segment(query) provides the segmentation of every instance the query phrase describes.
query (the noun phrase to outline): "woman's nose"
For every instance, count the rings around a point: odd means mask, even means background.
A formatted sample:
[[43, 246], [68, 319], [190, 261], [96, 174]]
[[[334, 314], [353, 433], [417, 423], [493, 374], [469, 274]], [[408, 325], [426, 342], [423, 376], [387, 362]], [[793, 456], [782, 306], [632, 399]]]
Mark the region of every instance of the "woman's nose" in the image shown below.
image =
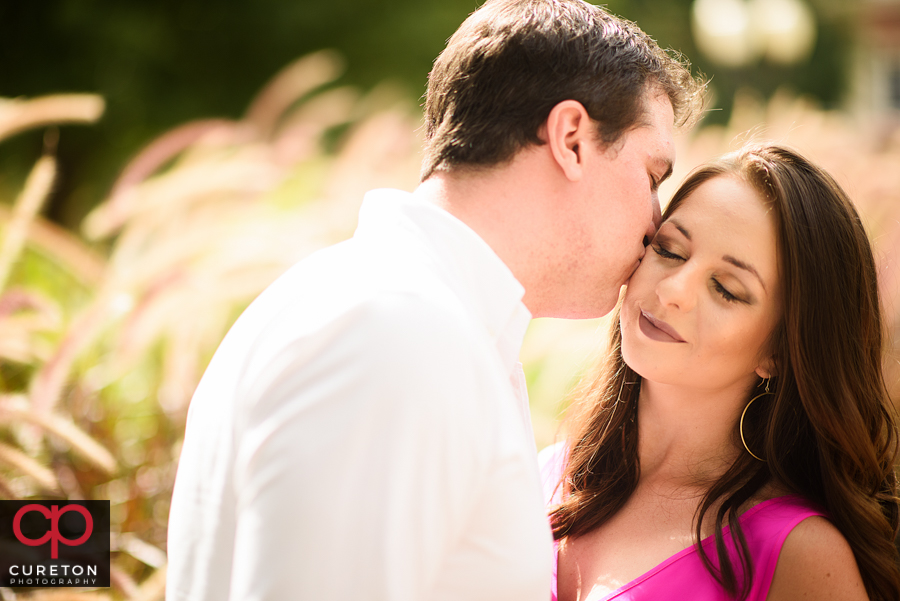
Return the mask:
[[689, 267], [684, 266], [667, 274], [657, 285], [657, 294], [662, 304], [675, 307], [683, 311], [689, 311], [693, 308], [696, 301], [696, 276]]

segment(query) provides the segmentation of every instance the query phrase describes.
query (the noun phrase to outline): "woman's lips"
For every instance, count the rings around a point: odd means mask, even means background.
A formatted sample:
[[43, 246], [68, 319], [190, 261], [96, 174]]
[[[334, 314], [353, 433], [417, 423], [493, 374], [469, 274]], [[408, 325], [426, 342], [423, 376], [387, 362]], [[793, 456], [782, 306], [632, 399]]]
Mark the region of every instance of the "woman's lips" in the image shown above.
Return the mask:
[[671, 326], [664, 322], [641, 310], [641, 314], [639, 320], [639, 325], [642, 332], [650, 339], [663, 342], [685, 342]]

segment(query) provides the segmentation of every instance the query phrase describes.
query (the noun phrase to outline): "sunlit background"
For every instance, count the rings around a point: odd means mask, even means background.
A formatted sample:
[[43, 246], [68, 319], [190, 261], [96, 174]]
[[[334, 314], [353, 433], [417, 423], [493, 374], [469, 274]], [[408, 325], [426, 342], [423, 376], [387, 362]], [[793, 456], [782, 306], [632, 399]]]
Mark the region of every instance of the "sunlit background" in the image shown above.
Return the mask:
[[[0, 588], [0, 599], [162, 599], [166, 561], [165, 525], [188, 402], [199, 377], [225, 331], [249, 301], [286, 268], [314, 250], [351, 236], [363, 192], [378, 185], [414, 189], [420, 161], [422, 96], [430, 64], [459, 23], [478, 5], [474, 1], [274, 0], [239, 1], [51, 0], [0, 3], [0, 431], [0, 498], [111, 499], [113, 525], [113, 586], [110, 590], [48, 593]], [[711, 80], [709, 109], [701, 125], [679, 138], [677, 173], [662, 191], [666, 198], [691, 167], [751, 139], [772, 139], [793, 145], [831, 171], [853, 196], [875, 243], [891, 343], [885, 355], [891, 393], [900, 400], [897, 338], [900, 309], [900, 0], [622, 0], [608, 2], [609, 10], [636, 21], [662, 45], [683, 52]], [[553, 442], [573, 386], [604, 352], [606, 321], [534, 320], [523, 351], [538, 445]]]

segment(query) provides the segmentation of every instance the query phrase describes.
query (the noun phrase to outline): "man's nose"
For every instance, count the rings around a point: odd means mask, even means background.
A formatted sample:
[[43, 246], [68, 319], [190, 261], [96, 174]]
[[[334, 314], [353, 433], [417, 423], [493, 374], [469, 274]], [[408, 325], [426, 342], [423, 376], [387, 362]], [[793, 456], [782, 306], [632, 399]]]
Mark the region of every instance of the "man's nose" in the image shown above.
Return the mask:
[[644, 245], [645, 246], [649, 245], [661, 224], [661, 209], [657, 193], [653, 193], [651, 197], [651, 221], [649, 225], [643, 241]]

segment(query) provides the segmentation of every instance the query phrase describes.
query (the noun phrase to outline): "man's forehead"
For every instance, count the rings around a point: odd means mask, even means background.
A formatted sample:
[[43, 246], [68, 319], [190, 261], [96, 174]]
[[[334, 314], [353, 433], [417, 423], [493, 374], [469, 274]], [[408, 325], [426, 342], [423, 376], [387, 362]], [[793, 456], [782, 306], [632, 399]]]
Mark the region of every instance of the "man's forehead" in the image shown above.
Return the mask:
[[665, 93], [656, 94], [645, 92], [643, 116], [623, 137], [620, 141], [620, 146], [631, 143], [638, 145], [639, 152], [645, 155], [650, 162], [657, 163], [665, 171], [675, 162], [674, 123], [674, 113], [671, 102]]
[[649, 125], [654, 143], [653, 156], [654, 160], [663, 162], [670, 166], [674, 164], [676, 152], [674, 140], [674, 112], [671, 102], [665, 94], [661, 96], [657, 95], [649, 109]]
[[666, 93], [661, 91], [655, 91], [651, 89], [644, 94], [643, 102], [644, 108], [644, 122], [647, 126], [658, 129], [662, 132], [667, 132], [670, 138], [674, 134], [675, 124], [675, 118], [674, 109], [670, 99]]
[[674, 113], [670, 102], [667, 96], [655, 97], [653, 104], [648, 107], [644, 128], [648, 144], [646, 150], [651, 163], [664, 174], [661, 179], [666, 179], [672, 172], [676, 157], [676, 147], [674, 141]]
[[670, 166], [675, 163], [676, 153], [676, 147], [674, 141], [674, 134], [671, 128], [661, 128], [648, 124], [644, 126], [646, 145], [645, 149], [649, 156], [649, 159], [655, 163]]

